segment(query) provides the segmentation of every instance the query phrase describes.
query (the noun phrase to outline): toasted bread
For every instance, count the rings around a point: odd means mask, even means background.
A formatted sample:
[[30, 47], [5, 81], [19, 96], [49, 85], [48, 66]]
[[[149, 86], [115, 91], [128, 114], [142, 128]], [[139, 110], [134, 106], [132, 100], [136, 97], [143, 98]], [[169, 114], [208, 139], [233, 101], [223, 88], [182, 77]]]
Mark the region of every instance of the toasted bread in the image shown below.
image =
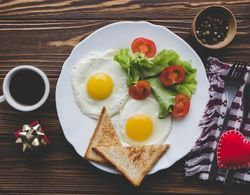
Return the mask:
[[103, 108], [100, 115], [97, 126], [93, 135], [91, 139], [88, 147], [84, 157], [85, 159], [101, 163], [106, 164], [108, 164], [108, 161], [101, 155], [92, 149], [94, 147], [101, 147], [117, 146], [121, 146], [119, 139], [119, 138], [116, 133], [112, 124], [109, 116], [105, 107], [103, 107]]
[[153, 166], [161, 157], [166, 151], [169, 147], [169, 145], [165, 144], [161, 145], [154, 145], [132, 146], [121, 146], [99, 147], [95, 147], [94, 150], [95, 150], [101, 154], [121, 172], [122, 172], [129, 181], [135, 186], [139, 186], [144, 178], [151, 169]]

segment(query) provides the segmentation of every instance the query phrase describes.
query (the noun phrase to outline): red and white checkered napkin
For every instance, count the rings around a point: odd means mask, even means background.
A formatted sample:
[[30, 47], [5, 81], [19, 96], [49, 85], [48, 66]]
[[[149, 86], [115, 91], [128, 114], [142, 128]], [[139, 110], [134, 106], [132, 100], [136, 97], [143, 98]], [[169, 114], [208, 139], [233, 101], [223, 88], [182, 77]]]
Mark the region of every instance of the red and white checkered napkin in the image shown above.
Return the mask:
[[[218, 140], [222, 133], [220, 129], [222, 125], [226, 110], [227, 103], [226, 98], [224, 91], [224, 82], [221, 78], [222, 75], [227, 75], [228, 72], [231, 65], [222, 62], [215, 58], [209, 57], [207, 66], [208, 68], [207, 76], [209, 80], [210, 84], [209, 92], [210, 96], [210, 100], [207, 104], [203, 117], [200, 123], [202, 130], [201, 136], [199, 138], [196, 142], [193, 148], [187, 156], [187, 159], [185, 165], [185, 173], [186, 177], [192, 176], [197, 177], [203, 180], [207, 180], [208, 178], [212, 160], [216, 151]], [[227, 129], [239, 129], [242, 118], [243, 111], [241, 99], [243, 86], [241, 86], [232, 104], [231, 109], [229, 115], [229, 120], [227, 125]], [[234, 182], [241, 183], [250, 182], [250, 169], [241, 169], [243, 170], [238, 170], [234, 176]], [[246, 138], [250, 138], [250, 114], [244, 129], [243, 134]], [[224, 178], [226, 170], [219, 169], [216, 180], [220, 181], [224, 181]]]

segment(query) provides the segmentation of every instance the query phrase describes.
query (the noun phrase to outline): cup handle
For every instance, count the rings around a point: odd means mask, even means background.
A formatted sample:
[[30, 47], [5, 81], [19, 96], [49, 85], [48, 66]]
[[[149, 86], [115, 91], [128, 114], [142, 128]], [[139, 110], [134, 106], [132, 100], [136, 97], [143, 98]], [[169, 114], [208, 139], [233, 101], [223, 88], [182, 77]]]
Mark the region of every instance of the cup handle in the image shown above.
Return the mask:
[[0, 95], [0, 103], [4, 102], [5, 100], [5, 98], [3, 94], [1, 97]]

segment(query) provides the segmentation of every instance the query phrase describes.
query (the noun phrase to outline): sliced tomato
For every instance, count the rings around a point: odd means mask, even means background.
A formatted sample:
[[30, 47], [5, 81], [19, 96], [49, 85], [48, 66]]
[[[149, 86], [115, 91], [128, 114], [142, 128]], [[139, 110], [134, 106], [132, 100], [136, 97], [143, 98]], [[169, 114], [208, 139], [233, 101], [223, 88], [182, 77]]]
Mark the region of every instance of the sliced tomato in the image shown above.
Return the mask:
[[155, 43], [151, 40], [145, 38], [139, 37], [140, 38], [136, 38], [132, 43], [131, 48], [134, 54], [135, 53], [140, 52], [145, 54], [148, 58], [151, 58], [155, 56], [156, 52], [156, 48]]
[[190, 106], [190, 98], [188, 96], [181, 94], [177, 94], [175, 98], [175, 104], [173, 108], [172, 115], [174, 118], [179, 119], [184, 117], [188, 114]]
[[160, 79], [163, 85], [167, 86], [171, 86], [171, 85], [180, 83], [184, 81], [185, 77], [186, 74], [184, 69], [181, 66], [177, 65], [174, 65], [164, 68], [160, 75]]
[[135, 85], [132, 85], [129, 89], [129, 95], [133, 98], [139, 100], [141, 100], [145, 98], [150, 95], [151, 91], [151, 87], [148, 81], [146, 80], [142, 80], [138, 81]]

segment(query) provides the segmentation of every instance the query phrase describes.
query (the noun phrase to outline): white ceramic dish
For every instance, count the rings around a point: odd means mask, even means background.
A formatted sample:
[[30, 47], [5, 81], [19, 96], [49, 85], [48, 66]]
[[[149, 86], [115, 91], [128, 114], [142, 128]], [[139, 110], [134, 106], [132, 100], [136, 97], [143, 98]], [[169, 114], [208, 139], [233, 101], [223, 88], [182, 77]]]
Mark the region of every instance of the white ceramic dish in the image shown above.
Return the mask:
[[[59, 120], [66, 138], [74, 147], [78, 154], [83, 157], [95, 128], [97, 121], [81, 113], [74, 100], [70, 77], [73, 66], [79, 62], [83, 58], [87, 56], [89, 52], [94, 51], [104, 52], [110, 49], [116, 49], [130, 47], [131, 42], [137, 37], [147, 37], [155, 42], [158, 51], [165, 49], [172, 49], [178, 52], [183, 60], [191, 60], [193, 65], [197, 70], [197, 78], [198, 82], [197, 89], [191, 100], [191, 106], [190, 111], [185, 119], [178, 121], [173, 121], [172, 129], [165, 142], [171, 144], [169, 151], [158, 161], [149, 174], [154, 173], [162, 169], [168, 168], [188, 153], [201, 133], [201, 130], [198, 124], [204, 110], [206, 104], [209, 98], [208, 89], [209, 85], [207, 80], [203, 63], [195, 52], [185, 41], [163, 26], [156, 25], [142, 21], [140, 22], [119, 22], [108, 25], [96, 31], [82, 41], [73, 49], [71, 54], [65, 62], [63, 66], [62, 71], [57, 84], [56, 91], [56, 104]], [[114, 169], [96, 163], [92, 163], [97, 167], [107, 172], [116, 173]]]

